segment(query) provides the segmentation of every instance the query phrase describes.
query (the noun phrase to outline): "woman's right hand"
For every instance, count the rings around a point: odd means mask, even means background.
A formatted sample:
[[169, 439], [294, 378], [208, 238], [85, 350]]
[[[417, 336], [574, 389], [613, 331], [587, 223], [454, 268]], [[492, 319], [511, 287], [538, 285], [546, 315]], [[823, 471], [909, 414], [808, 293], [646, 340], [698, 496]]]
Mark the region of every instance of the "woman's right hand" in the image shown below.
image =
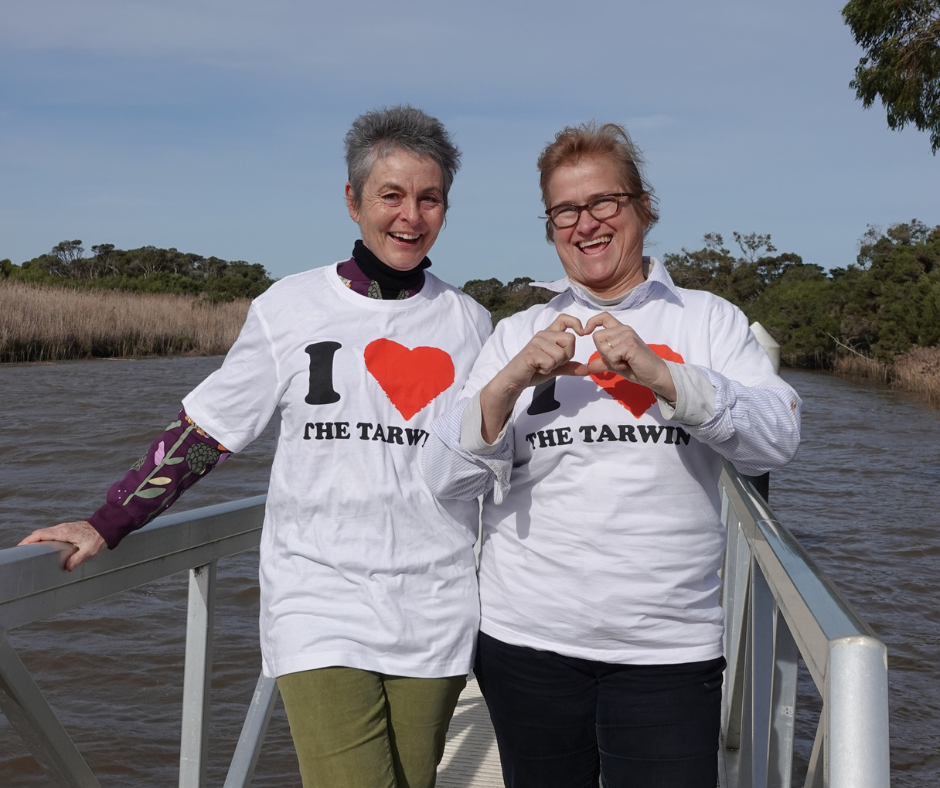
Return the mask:
[[19, 545], [35, 544], [45, 541], [54, 541], [70, 543], [79, 549], [66, 560], [65, 569], [70, 572], [86, 560], [95, 556], [106, 546], [106, 542], [88, 521], [78, 521], [58, 524], [54, 526], [37, 530], [22, 540]]
[[560, 314], [548, 328], [538, 332], [516, 356], [481, 390], [480, 399], [482, 414], [482, 437], [488, 443], [493, 443], [504, 425], [521, 393], [528, 387], [535, 386], [559, 375], [586, 376], [589, 372], [586, 365], [571, 361], [575, 351], [576, 338], [584, 334], [583, 326], [576, 317]]

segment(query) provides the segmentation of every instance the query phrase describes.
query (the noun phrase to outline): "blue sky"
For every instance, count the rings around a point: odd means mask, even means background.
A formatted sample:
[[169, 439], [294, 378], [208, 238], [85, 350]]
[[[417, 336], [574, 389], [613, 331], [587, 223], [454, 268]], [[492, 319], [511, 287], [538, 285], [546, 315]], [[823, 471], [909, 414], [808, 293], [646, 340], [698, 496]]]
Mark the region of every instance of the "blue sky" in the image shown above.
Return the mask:
[[940, 225], [940, 157], [931, 156], [927, 135], [912, 129], [890, 132], [881, 106], [865, 111], [847, 85], [861, 53], [840, 17], [841, 3], [795, 0], [788, 2], [568, 2], [340, 3], [226, 0], [5, 0], [0, 7], [0, 255], [20, 264], [66, 238], [130, 248], [148, 244], [264, 264], [277, 277], [346, 258], [358, 233], [345, 210], [342, 139], [353, 117], [367, 109], [406, 101], [442, 119], [465, 154], [453, 188], [448, 224], [431, 253], [438, 275], [459, 285], [472, 278], [556, 277], [561, 269], [553, 249], [544, 242], [535, 161], [541, 149], [563, 125], [590, 120], [625, 122], [646, 156], [663, 217], [646, 242], [650, 255], [700, 247], [703, 233], [770, 232], [777, 247], [829, 268], [851, 263], [865, 227], [916, 219]]

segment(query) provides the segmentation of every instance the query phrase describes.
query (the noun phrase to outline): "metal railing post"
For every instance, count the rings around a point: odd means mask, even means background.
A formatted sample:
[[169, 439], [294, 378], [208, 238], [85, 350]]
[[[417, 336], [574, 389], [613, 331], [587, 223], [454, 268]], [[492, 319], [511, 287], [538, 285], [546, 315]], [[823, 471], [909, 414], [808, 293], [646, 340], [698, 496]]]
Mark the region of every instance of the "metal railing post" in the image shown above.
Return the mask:
[[750, 645], [753, 635], [751, 628], [752, 618], [748, 615], [745, 620], [746, 634], [744, 653], [741, 658], [742, 666], [742, 674], [740, 678], [741, 689], [738, 691], [741, 698], [740, 707], [740, 717], [738, 733], [737, 786], [744, 788], [759, 788], [753, 783], [754, 763], [754, 741], [752, 733], [753, 723], [753, 692], [754, 686], [752, 678], [753, 668], [753, 651]]
[[719, 769], [722, 788], [789, 788], [792, 780], [794, 731], [798, 668], [802, 659], [823, 701], [804, 788], [886, 788], [890, 783], [886, 649], [766, 504], [727, 462], [721, 482], [721, 516], [728, 532], [728, 545], [723, 569], [721, 601], [726, 621], [725, 654], [728, 661], [722, 707], [722, 745]]
[[877, 788], [888, 785], [890, 780], [888, 696], [887, 691], [887, 651], [883, 644], [870, 637], [841, 637], [831, 643], [827, 682], [828, 762], [829, 788]]
[[747, 678], [751, 684], [750, 698], [751, 702], [750, 729], [743, 732], [742, 737], [749, 735], [751, 740], [750, 774], [753, 786], [767, 786], [771, 715], [771, 702], [773, 693], [775, 617], [776, 607], [772, 592], [756, 560], [751, 565], [751, 589], [749, 659], [750, 674]]
[[100, 788], [100, 784], [94, 776], [6, 637], [0, 630], [0, 709], [21, 736], [31, 753], [53, 784], [70, 788]]
[[745, 699], [745, 687], [747, 683], [746, 656], [750, 625], [749, 606], [750, 602], [749, 583], [751, 552], [746, 538], [737, 519], [733, 518], [727, 523], [729, 544], [724, 577], [726, 591], [722, 602], [729, 627], [725, 634], [725, 656], [727, 663], [723, 693], [724, 746], [728, 749], [737, 750], [741, 747], [742, 727]]
[[223, 788], [246, 788], [250, 785], [271, 716], [278, 694], [276, 679], [266, 677], [260, 674], [231, 763]]
[[824, 703], [820, 716], [803, 788], [823, 788], [828, 785], [827, 768], [827, 752], [828, 748], [827, 739], [828, 726], [826, 705]]
[[62, 571], [66, 559], [73, 549], [63, 543], [49, 542], [0, 550], [0, 708], [49, 777], [50, 784], [72, 788], [101, 788], [5, 636], [6, 631], [75, 609], [89, 603], [185, 571], [190, 572], [181, 752], [180, 785], [196, 787], [205, 784], [208, 725], [208, 711], [212, 656], [213, 602], [217, 560], [258, 547], [264, 518], [265, 497], [257, 497], [161, 516], [153, 523], [128, 536], [118, 551], [107, 551], [70, 573]]
[[208, 729], [213, 643], [214, 605], [216, 570], [217, 562], [213, 559], [210, 563], [190, 569], [189, 582], [183, 700], [179, 784], [180, 788], [204, 788], [206, 781], [208, 746]]
[[783, 615], [776, 608], [775, 617], [773, 692], [770, 713], [770, 742], [768, 758], [768, 788], [790, 788], [791, 784], [799, 651]]

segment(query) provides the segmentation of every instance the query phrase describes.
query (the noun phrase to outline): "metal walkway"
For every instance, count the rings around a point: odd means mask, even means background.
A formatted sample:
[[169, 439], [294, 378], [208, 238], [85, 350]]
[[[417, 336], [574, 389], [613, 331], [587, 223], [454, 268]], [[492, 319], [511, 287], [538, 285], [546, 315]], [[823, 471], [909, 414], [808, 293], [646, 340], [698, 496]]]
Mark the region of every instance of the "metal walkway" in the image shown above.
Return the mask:
[[[887, 651], [757, 494], [729, 465], [720, 481], [723, 521], [728, 531], [722, 594], [726, 626], [720, 774], [722, 788], [791, 788], [797, 669], [801, 661], [806, 665], [823, 701], [804, 788], [887, 788], [889, 784], [887, 674]], [[185, 570], [190, 575], [184, 679], [179, 784], [183, 788], [206, 787], [206, 783], [217, 561], [259, 545], [264, 511], [263, 497], [164, 516], [126, 539], [120, 551], [104, 553], [69, 574], [61, 569], [72, 548], [51, 542], [0, 551], [0, 707], [54, 785], [75, 788], [101, 787], [7, 638], [6, 631]], [[502, 785], [497, 749], [486, 709], [475, 682], [470, 683], [458, 702], [438, 780], [441, 788], [483, 788]], [[249, 787], [277, 695], [275, 680], [260, 676], [223, 788]]]
[[503, 788], [503, 784], [497, 745], [487, 710], [481, 693], [475, 679], [471, 674], [466, 688], [459, 699], [454, 717], [449, 728], [444, 756], [438, 770], [437, 788]]

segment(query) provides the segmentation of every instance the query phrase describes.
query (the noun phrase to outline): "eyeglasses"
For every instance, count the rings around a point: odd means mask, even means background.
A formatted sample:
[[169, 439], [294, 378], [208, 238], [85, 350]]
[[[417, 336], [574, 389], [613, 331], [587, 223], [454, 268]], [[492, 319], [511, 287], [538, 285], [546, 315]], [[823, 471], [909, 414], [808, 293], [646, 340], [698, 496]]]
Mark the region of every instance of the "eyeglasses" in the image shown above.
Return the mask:
[[574, 226], [579, 222], [582, 211], [586, 210], [594, 219], [601, 221], [612, 218], [621, 211], [621, 198], [635, 198], [636, 195], [625, 193], [612, 193], [598, 196], [587, 204], [581, 205], [564, 204], [548, 209], [546, 217], [539, 217], [549, 219], [556, 229], [564, 229]]

